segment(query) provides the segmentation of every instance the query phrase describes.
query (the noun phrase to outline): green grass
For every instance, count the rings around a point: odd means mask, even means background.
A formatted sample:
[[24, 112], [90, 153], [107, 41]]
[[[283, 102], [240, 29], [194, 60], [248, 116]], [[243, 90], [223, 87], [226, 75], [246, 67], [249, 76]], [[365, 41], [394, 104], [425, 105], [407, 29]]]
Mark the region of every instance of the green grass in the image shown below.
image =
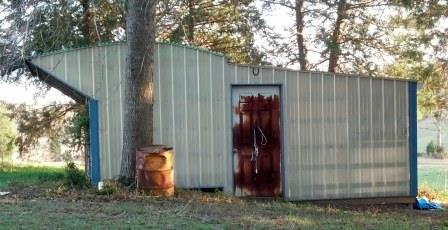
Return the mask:
[[448, 189], [448, 167], [447, 169], [437, 168], [419, 168], [418, 171], [418, 176], [419, 186], [427, 186], [433, 189], [438, 190], [443, 190]]
[[21, 187], [41, 184], [47, 182], [57, 182], [63, 180], [64, 176], [64, 168], [50, 167], [23, 166], [22, 166], [0, 165], [0, 189], [4, 188], [13, 187]]
[[448, 203], [448, 169], [440, 168], [418, 168], [418, 180], [419, 190], [429, 190], [432, 194], [437, 196], [437, 199], [445, 203]]
[[24, 200], [10, 199], [0, 199], [2, 228], [53, 229], [91, 229], [192, 229], [356, 229], [419, 229], [448, 228], [448, 212], [421, 212], [402, 207], [389, 207], [385, 206], [364, 208], [353, 208], [286, 202], [278, 200], [252, 200], [235, 198], [220, 194], [207, 194], [189, 191], [179, 193], [176, 197], [170, 198], [142, 197], [134, 199], [118, 200], [114, 198], [75, 199], [71, 199], [67, 195], [63, 198]]
[[[435, 229], [448, 228], [448, 211], [426, 212], [412, 210], [403, 206], [380, 206], [360, 207], [320, 205], [305, 203], [286, 202], [281, 200], [269, 199], [264, 200], [248, 199], [243, 199], [219, 193], [205, 193], [194, 191], [178, 190], [175, 196], [170, 198], [151, 197], [128, 191], [118, 186], [115, 194], [109, 195], [98, 195], [94, 189], [76, 190], [66, 188], [60, 183], [64, 175], [64, 168], [42, 167], [12, 167], [11, 170], [3, 168], [0, 174], [0, 189], [34, 185], [33, 188], [24, 187], [15, 194], [0, 197], [0, 228], [11, 229], [149, 229]], [[40, 189], [42, 182], [59, 182]]]

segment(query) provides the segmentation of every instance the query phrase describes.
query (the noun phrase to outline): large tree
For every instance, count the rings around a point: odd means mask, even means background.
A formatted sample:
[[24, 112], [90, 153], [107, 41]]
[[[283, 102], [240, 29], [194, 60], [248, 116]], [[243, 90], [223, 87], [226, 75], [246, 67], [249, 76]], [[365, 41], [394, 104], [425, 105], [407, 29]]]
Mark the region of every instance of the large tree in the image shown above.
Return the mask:
[[255, 45], [255, 34], [267, 29], [265, 23], [256, 7], [254, 0], [242, 0], [238, 1], [220, 0], [170, 0], [168, 1], [162, 1], [158, 8], [157, 29], [157, 39], [203, 47], [215, 51], [223, 53], [229, 56], [232, 62], [244, 64], [260, 64], [263, 55]]
[[0, 57], [0, 76], [2, 76], [2, 80], [8, 80], [15, 81], [24, 76], [22, 71], [17, 75], [9, 75], [14, 70], [19, 69], [23, 69], [23, 59], [35, 53], [40, 53], [67, 48], [89, 45], [99, 42], [105, 42], [116, 41], [124, 38], [119, 34], [124, 27], [123, 8], [119, 1], [101, 0], [79, 0], [75, 1], [59, 0], [18, 0], [16, 1], [0, 1], [0, 19], [2, 23], [0, 27], [0, 51], [2, 54]]
[[271, 57], [283, 57], [283, 60], [276, 61], [283, 65], [299, 65], [300, 70], [316, 70], [332, 72], [351, 72], [373, 74], [375, 73], [379, 55], [387, 47], [384, 41], [387, 31], [382, 27], [386, 18], [383, 14], [384, 9], [391, 6], [389, 2], [375, 0], [369, 1], [329, 0], [324, 1], [306, 0], [261, 0], [264, 4], [264, 8], [269, 10], [278, 8], [283, 9], [290, 13], [293, 17], [294, 22], [292, 27], [286, 27], [282, 33], [274, 36], [270, 45], [270, 51]]
[[155, 22], [155, 7], [158, 1], [156, 0], [128, 0], [127, 23], [126, 27], [128, 46], [128, 51], [126, 61], [125, 96], [126, 103], [123, 124], [124, 122], [123, 145], [120, 179], [124, 184], [130, 184], [134, 181], [135, 173], [135, 162], [136, 150], [141, 147], [151, 145], [153, 141], [153, 75], [154, 53], [156, 25]]

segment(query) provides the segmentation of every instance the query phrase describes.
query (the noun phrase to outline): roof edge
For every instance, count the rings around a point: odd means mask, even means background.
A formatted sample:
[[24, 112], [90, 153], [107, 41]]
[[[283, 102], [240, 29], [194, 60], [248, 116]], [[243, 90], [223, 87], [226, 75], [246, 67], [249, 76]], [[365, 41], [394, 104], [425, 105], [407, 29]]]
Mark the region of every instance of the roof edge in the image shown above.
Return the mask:
[[234, 65], [240, 67], [258, 68], [261, 69], [265, 68], [266, 69], [271, 69], [283, 71], [289, 71], [301, 73], [322, 74], [333, 75], [343, 77], [350, 77], [354, 78], [358, 77], [365, 78], [391, 80], [401, 81], [408, 82], [412, 82], [419, 83], [419, 81], [414, 79], [410, 79], [394, 77], [390, 77], [382, 75], [374, 76], [363, 74], [340, 73], [338, 73], [321, 71], [301, 70], [300, 70], [283, 67], [274, 66], [270, 65], [257, 65], [239, 64], [231, 63], [231, 65]]
[[[44, 57], [52, 55], [61, 54], [73, 51], [79, 50], [99, 47], [103, 47], [126, 44], [127, 42], [125, 39], [124, 41], [108, 42], [100, 42], [88, 45], [83, 46], [79, 46], [50, 51], [36, 54], [37, 55], [28, 56], [27, 59], [31, 59], [39, 57]], [[220, 52], [213, 51], [203, 47], [192, 45], [178, 43], [167, 41], [156, 41], [156, 44], [161, 45], [170, 45], [179, 47], [183, 47], [208, 53], [227, 58], [229, 61], [229, 57], [225, 54]]]
[[74, 88], [65, 82], [61, 80], [60, 80], [52, 74], [40, 67], [31, 62], [31, 61], [27, 59], [26, 58], [25, 63], [28, 68], [33, 76], [37, 76], [40, 80], [52, 87], [58, 90], [64, 94], [68, 96], [74, 100], [79, 103], [85, 103], [87, 99], [91, 98], [87, 95]]

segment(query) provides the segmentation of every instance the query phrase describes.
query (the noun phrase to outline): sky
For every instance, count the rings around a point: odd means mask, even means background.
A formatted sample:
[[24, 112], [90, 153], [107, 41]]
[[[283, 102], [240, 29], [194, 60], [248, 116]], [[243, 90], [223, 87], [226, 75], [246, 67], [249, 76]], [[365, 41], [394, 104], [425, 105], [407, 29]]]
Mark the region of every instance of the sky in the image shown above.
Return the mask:
[[31, 105], [42, 106], [50, 104], [55, 102], [58, 103], [68, 103], [71, 99], [55, 89], [51, 89], [43, 95], [40, 90], [31, 84], [21, 83], [20, 84], [16, 83], [13, 84], [0, 82], [0, 100], [8, 103], [21, 104], [26, 104]]

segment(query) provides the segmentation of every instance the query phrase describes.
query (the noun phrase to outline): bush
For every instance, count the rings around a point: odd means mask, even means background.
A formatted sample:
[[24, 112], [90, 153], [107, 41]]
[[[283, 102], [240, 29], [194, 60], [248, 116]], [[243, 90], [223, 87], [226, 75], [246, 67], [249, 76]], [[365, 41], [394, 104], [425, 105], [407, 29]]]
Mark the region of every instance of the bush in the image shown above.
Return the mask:
[[88, 181], [86, 176], [84, 172], [78, 168], [74, 162], [68, 162], [65, 168], [65, 173], [64, 184], [67, 186], [80, 189], [84, 188], [88, 186]]
[[444, 159], [448, 157], [448, 153], [446, 152], [445, 151], [443, 146], [437, 146], [435, 153], [433, 153], [433, 157], [437, 159]]
[[439, 146], [439, 145], [432, 141], [430, 142], [429, 142], [426, 148], [427, 155], [430, 157], [432, 157], [438, 159], [443, 159], [448, 158], [448, 154], [445, 150], [443, 146]]
[[436, 151], [437, 145], [434, 141], [430, 141], [427, 146], [426, 148], [426, 152], [428, 156], [432, 156]]

